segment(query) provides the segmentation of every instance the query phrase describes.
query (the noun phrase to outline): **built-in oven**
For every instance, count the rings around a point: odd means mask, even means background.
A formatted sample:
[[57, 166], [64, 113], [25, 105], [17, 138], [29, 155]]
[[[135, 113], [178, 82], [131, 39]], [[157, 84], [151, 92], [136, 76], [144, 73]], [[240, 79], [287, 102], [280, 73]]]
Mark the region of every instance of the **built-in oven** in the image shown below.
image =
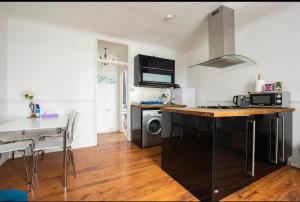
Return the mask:
[[282, 91], [284, 92], [261, 92], [249, 93], [250, 107], [289, 107], [290, 105], [290, 93], [288, 92]]

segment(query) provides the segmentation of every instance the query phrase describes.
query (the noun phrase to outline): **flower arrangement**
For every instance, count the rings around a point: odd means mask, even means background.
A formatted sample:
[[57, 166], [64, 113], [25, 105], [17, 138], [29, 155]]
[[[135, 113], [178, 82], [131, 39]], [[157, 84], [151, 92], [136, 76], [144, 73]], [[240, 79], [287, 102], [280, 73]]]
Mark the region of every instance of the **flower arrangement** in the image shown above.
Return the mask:
[[[171, 104], [172, 102], [172, 101], [169, 94], [164, 94], [166, 93], [163, 94], [160, 96], [158, 101], [161, 101], [165, 104]], [[167, 102], [167, 99], [169, 99], [169, 102]]]
[[32, 92], [27, 90], [24, 90], [22, 93], [23, 97], [27, 100], [29, 101], [29, 106], [31, 113], [30, 117], [32, 118], [36, 117], [35, 114], [35, 105], [33, 101], [34, 96]]

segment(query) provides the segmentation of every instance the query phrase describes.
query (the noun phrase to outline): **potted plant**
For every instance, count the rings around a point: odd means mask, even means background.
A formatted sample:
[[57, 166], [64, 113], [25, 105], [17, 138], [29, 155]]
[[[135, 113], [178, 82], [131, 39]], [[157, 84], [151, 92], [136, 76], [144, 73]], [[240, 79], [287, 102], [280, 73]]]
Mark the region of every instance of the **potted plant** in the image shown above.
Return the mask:
[[30, 118], [34, 118], [36, 117], [35, 112], [35, 105], [33, 101], [34, 96], [32, 92], [27, 90], [24, 90], [22, 94], [25, 99], [29, 101], [29, 106], [31, 114], [30, 113]]

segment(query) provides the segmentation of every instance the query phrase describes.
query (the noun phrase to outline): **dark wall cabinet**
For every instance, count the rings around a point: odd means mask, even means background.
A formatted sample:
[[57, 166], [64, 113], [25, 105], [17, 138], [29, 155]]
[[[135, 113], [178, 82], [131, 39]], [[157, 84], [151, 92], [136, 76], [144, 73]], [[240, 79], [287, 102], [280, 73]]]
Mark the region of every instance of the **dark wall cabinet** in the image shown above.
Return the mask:
[[282, 113], [270, 115], [259, 115], [247, 117], [232, 117], [216, 118], [202, 117], [164, 112], [163, 119], [164, 128], [162, 136], [162, 160], [161, 165], [163, 169], [192, 193], [201, 200], [219, 200], [286, 164], [288, 157], [292, 155], [292, 113]]
[[156, 88], [170, 87], [174, 86], [175, 82], [175, 60], [172, 60], [161, 58], [150, 56], [142, 55], [138, 54], [134, 59], [134, 70], [135, 68], [134, 76], [135, 74], [134, 82], [135, 86], [158, 87]]

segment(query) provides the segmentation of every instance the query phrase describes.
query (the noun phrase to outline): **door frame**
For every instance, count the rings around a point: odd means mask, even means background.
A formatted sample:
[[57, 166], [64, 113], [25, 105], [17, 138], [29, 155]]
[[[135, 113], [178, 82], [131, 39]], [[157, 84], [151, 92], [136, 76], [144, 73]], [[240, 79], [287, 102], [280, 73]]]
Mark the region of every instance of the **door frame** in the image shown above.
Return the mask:
[[128, 42], [120, 41], [113, 39], [101, 36], [97, 37], [96, 36], [95, 45], [95, 61], [94, 76], [93, 81], [94, 79], [94, 101], [93, 105], [95, 110], [93, 114], [94, 118], [93, 120], [94, 122], [94, 132], [95, 136], [94, 137], [94, 141], [95, 145], [97, 145], [98, 137], [97, 126], [98, 116], [97, 118], [98, 104], [97, 105], [98, 98], [97, 100], [98, 94], [97, 89], [98, 61], [96, 60], [98, 57], [98, 53], [97, 55], [98, 49], [98, 41], [105, 41], [114, 43], [118, 43], [124, 45], [126, 45], [128, 49], [128, 65], [126, 69], [127, 71], [127, 126], [128, 124], [127, 129], [126, 137], [127, 141], [131, 141], [130, 120], [131, 115], [130, 108], [130, 104], [131, 97], [129, 87], [131, 77], [130, 74], [133, 71], [131, 67], [133, 63], [131, 59], [130, 58], [132, 49], [130, 44]]

